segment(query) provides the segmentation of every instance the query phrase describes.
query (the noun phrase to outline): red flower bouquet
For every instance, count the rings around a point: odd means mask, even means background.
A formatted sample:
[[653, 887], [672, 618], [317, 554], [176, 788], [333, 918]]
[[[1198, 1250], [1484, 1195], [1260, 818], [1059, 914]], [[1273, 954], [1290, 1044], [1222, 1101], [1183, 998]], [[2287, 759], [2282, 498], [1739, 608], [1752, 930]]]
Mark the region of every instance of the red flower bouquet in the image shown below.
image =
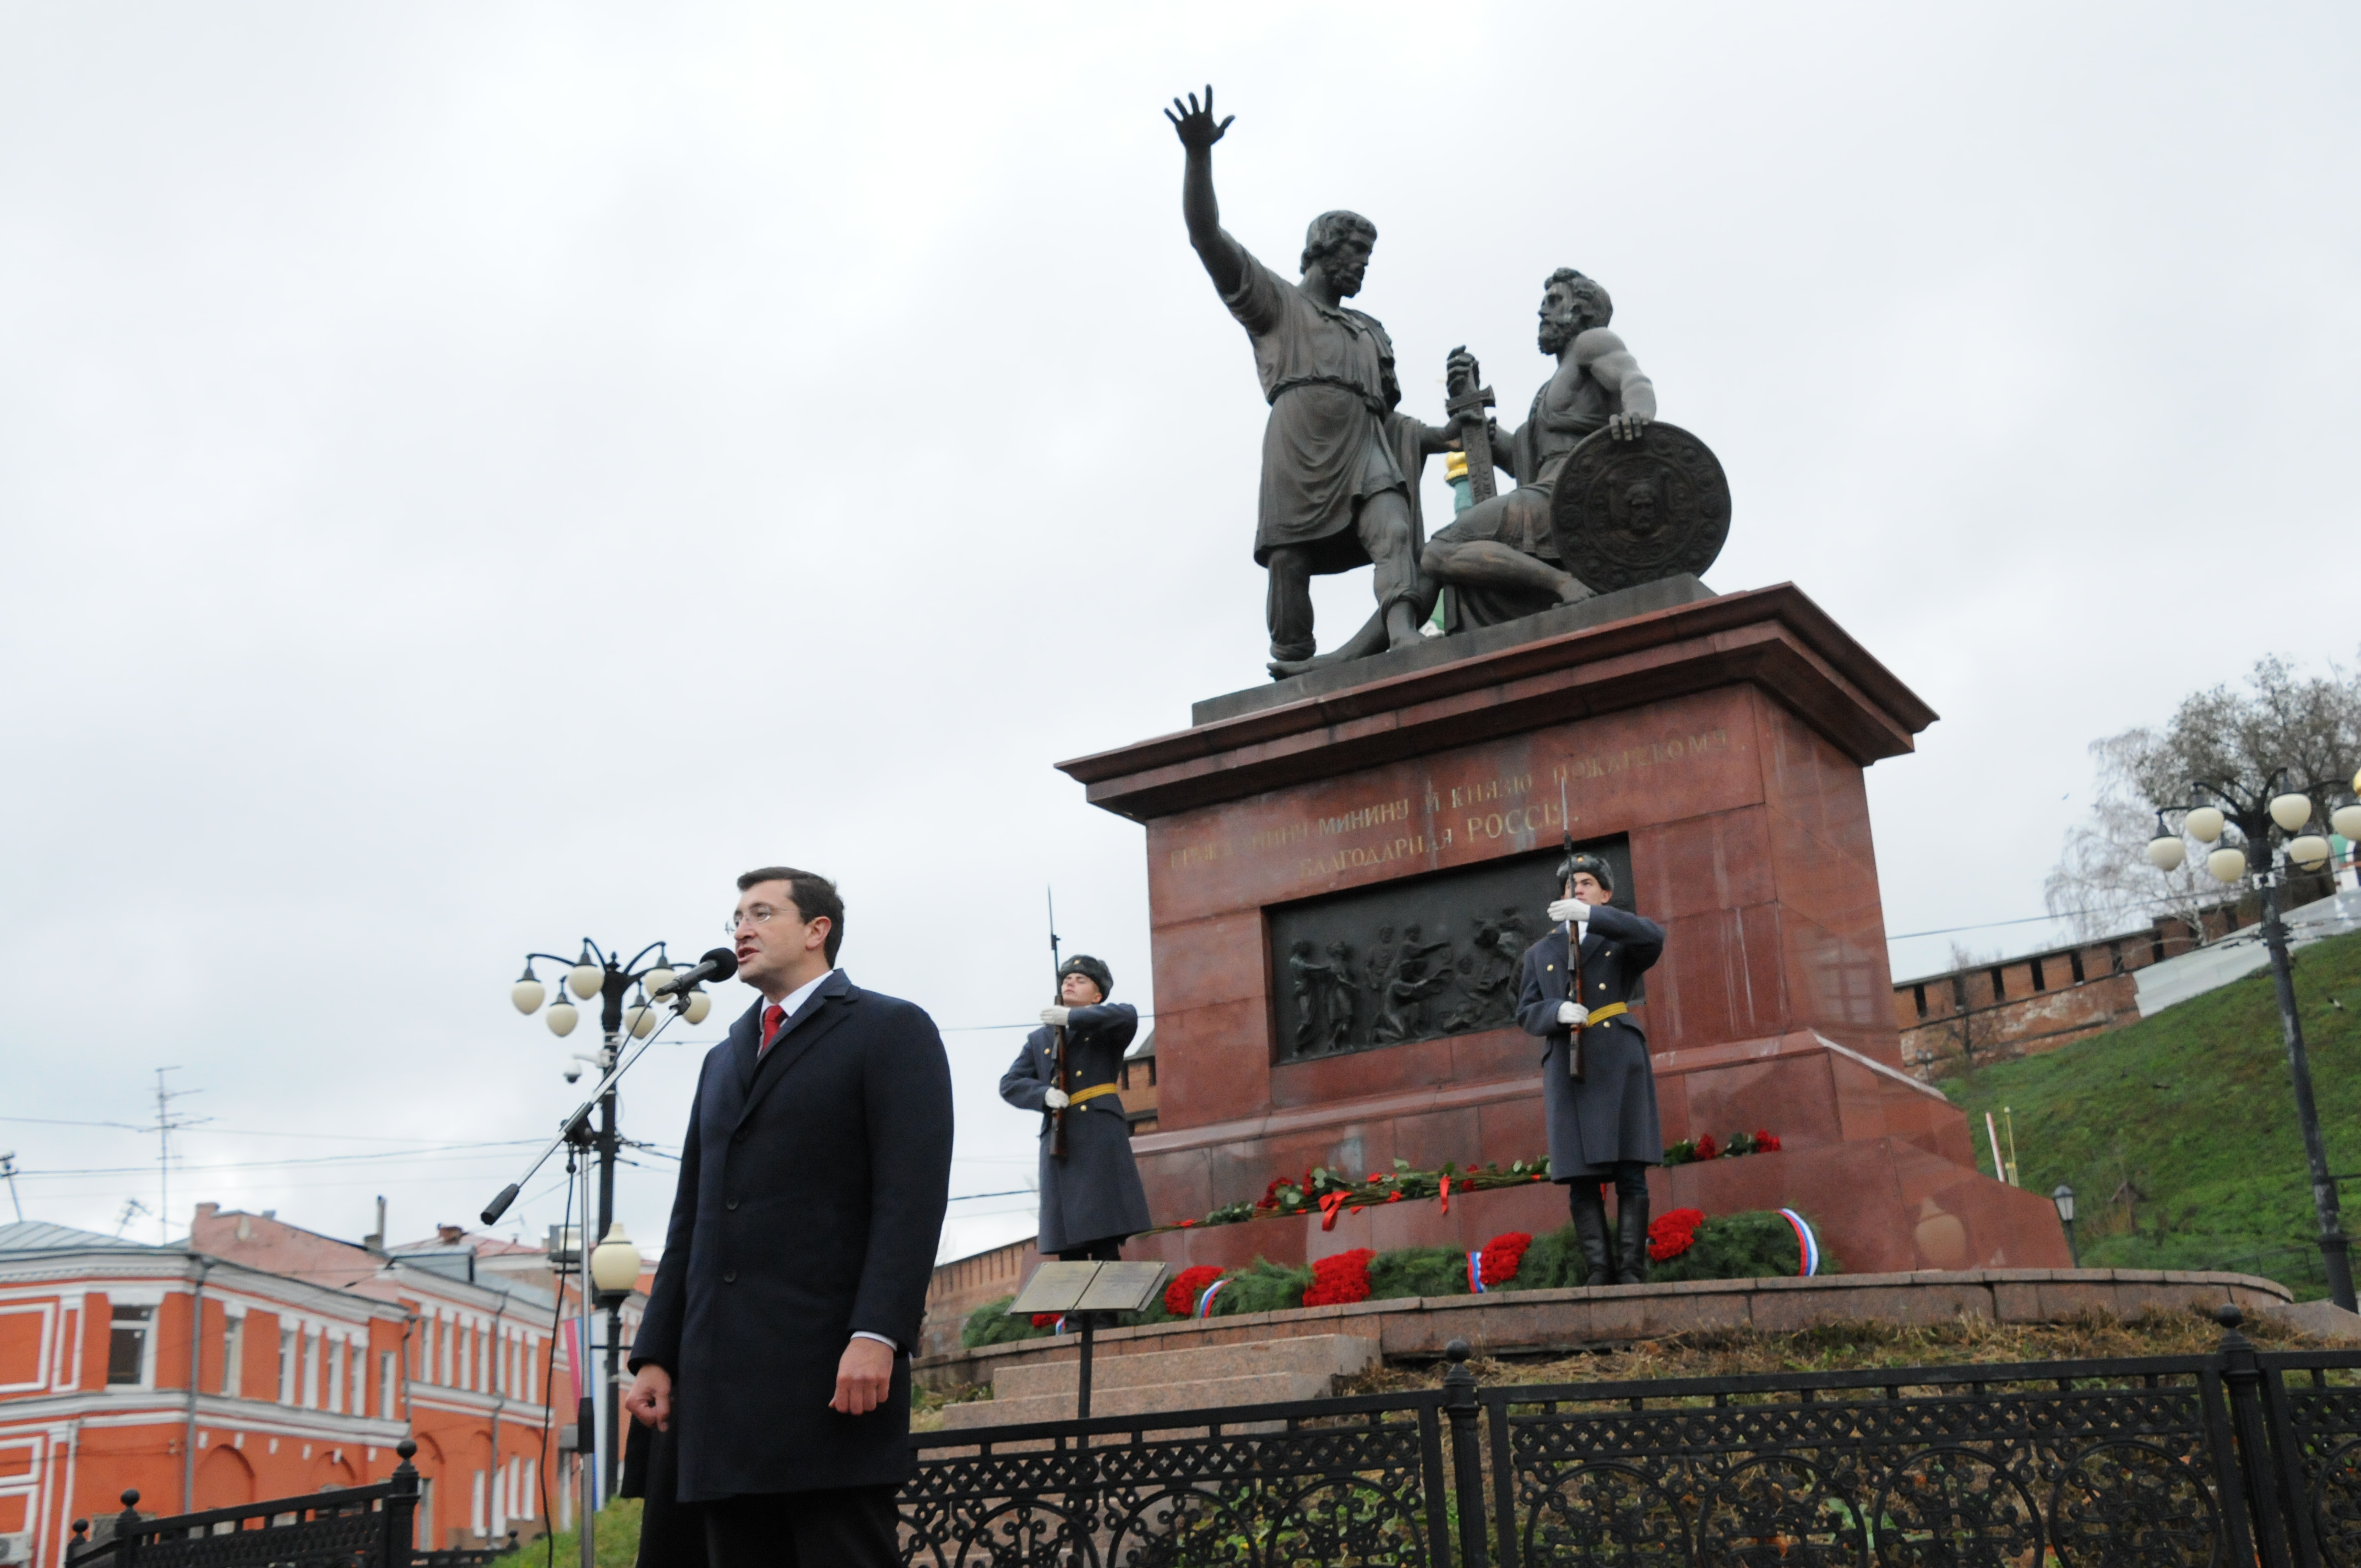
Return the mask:
[[1482, 1285], [1488, 1289], [1505, 1284], [1516, 1277], [1523, 1256], [1534, 1239], [1530, 1233], [1506, 1233], [1489, 1240], [1478, 1253], [1477, 1266]]
[[1200, 1295], [1220, 1277], [1223, 1271], [1213, 1266], [1195, 1266], [1180, 1271], [1168, 1285], [1164, 1297], [1165, 1309], [1173, 1318], [1185, 1319], [1193, 1313]]
[[1683, 1208], [1672, 1211], [1653, 1220], [1648, 1228], [1648, 1251], [1652, 1261], [1664, 1262], [1686, 1252], [1694, 1243], [1696, 1231], [1706, 1218], [1700, 1209]]
[[1318, 1260], [1312, 1265], [1313, 1283], [1303, 1291], [1302, 1305], [1306, 1307], [1354, 1303], [1367, 1299], [1371, 1292], [1369, 1265], [1377, 1254], [1370, 1248], [1357, 1248]]

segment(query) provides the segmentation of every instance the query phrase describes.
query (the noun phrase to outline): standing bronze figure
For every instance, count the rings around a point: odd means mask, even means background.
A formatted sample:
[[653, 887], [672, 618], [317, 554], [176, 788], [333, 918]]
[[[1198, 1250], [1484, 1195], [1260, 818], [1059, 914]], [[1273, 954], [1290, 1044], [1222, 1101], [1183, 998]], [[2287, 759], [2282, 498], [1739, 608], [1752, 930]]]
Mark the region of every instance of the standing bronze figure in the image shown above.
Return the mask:
[[1368, 625], [1319, 664], [1410, 644], [1432, 608], [1434, 592], [1418, 569], [1423, 538], [1415, 480], [1425, 458], [1444, 450], [1454, 434], [1398, 413], [1400, 396], [1390, 339], [1376, 318], [1343, 303], [1360, 291], [1378, 230], [1368, 219], [1349, 211], [1324, 212], [1309, 225], [1294, 283], [1268, 269], [1221, 227], [1212, 176], [1212, 149], [1235, 116], [1215, 121], [1210, 86], [1201, 107], [1194, 93], [1166, 111], [1186, 151], [1182, 208], [1191, 241], [1224, 304], [1248, 333], [1269, 414], [1264, 436], [1255, 560], [1268, 570], [1271, 671], [1275, 677], [1300, 673], [1316, 663], [1310, 578], [1371, 565], [1378, 611]]

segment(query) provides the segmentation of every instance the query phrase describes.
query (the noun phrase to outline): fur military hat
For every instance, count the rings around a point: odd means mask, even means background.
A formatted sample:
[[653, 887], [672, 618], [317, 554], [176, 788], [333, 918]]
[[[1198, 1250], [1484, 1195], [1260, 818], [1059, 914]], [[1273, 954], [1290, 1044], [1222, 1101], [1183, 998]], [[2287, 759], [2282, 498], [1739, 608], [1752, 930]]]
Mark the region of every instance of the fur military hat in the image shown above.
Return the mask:
[[1562, 861], [1557, 868], [1556, 879], [1561, 887], [1578, 873], [1587, 872], [1594, 877], [1601, 888], [1611, 894], [1614, 890], [1613, 872], [1602, 857], [1587, 854], [1577, 854]]
[[1112, 994], [1112, 971], [1103, 960], [1086, 954], [1078, 954], [1060, 964], [1057, 972], [1060, 981], [1071, 974], [1081, 974], [1093, 981], [1099, 989], [1103, 1001]]

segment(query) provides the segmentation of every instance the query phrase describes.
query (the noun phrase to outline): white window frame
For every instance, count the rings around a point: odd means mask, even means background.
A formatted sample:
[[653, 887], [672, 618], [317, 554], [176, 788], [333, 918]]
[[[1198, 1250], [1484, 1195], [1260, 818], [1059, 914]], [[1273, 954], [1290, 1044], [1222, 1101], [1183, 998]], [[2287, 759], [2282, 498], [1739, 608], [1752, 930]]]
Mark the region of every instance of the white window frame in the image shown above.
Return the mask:
[[244, 1310], [225, 1310], [223, 1341], [223, 1366], [218, 1391], [223, 1398], [241, 1398], [243, 1379], [243, 1357], [246, 1315]]

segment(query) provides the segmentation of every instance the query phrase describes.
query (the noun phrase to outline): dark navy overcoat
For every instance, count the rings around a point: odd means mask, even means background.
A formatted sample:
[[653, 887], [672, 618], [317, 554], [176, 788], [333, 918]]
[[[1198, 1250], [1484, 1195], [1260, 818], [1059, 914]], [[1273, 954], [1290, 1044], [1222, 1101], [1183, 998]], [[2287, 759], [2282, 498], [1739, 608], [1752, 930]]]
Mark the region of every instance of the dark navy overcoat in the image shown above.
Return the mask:
[[[1032, 1033], [999, 1084], [1003, 1099], [1020, 1109], [1043, 1113], [1038, 1158], [1039, 1212], [1037, 1248], [1044, 1255], [1145, 1231], [1152, 1224], [1119, 1094], [1107, 1092], [1069, 1108], [1065, 1118], [1067, 1151], [1063, 1159], [1053, 1155], [1050, 1120], [1046, 1112], [1045, 1094], [1056, 1083], [1051, 1029], [1045, 1025]], [[1123, 1058], [1137, 1029], [1137, 1011], [1127, 1004], [1104, 1003], [1071, 1009], [1068, 1025], [1068, 1093], [1117, 1081]]]
[[[950, 1071], [937, 1026], [916, 1004], [859, 989], [839, 970], [799, 1006], [758, 1064], [760, 999], [704, 1058], [662, 1260], [630, 1356], [633, 1370], [652, 1362], [672, 1374], [679, 1501], [904, 1482], [908, 1475], [909, 1353], [917, 1347], [946, 1205], [953, 1126]], [[882, 1334], [902, 1348], [887, 1401], [860, 1418], [829, 1409], [840, 1361], [855, 1330]]]
[[[1526, 951], [1521, 968], [1519, 1016], [1527, 1032], [1545, 1037], [1543, 1071], [1552, 1179], [1607, 1179], [1620, 1160], [1661, 1164], [1664, 1146], [1645, 1032], [1628, 1013], [1584, 1030], [1585, 1079], [1577, 1083], [1568, 1068], [1571, 1031], [1557, 1022], [1559, 1004], [1568, 999], [1567, 940], [1562, 928], [1554, 929]], [[1656, 923], [1610, 905], [1595, 907], [1581, 948], [1583, 1003], [1595, 1011], [1617, 1002], [1629, 1003], [1641, 974], [1658, 961], [1665, 935]]]

